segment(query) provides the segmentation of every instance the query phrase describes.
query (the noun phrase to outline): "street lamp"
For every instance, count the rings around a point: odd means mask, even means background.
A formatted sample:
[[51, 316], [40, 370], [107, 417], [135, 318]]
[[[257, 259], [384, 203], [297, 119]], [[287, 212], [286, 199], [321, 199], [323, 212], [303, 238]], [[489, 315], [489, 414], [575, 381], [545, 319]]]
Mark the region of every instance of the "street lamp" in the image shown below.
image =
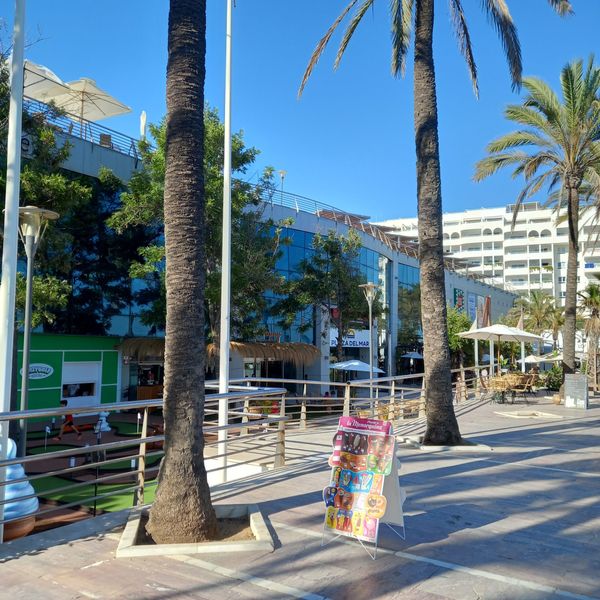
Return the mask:
[[[32, 305], [33, 264], [37, 248], [49, 221], [59, 219], [59, 214], [53, 211], [32, 206], [19, 207], [19, 235], [24, 245], [27, 258], [26, 294], [24, 316], [24, 330], [20, 411], [28, 410], [28, 403], [29, 372]], [[26, 448], [27, 424], [26, 419], [21, 419], [19, 423], [19, 441], [18, 448], [19, 456], [26, 456]]]
[[369, 397], [372, 398], [373, 396], [372, 382], [373, 378], [373, 352], [372, 319], [372, 306], [377, 294], [378, 288], [379, 286], [371, 282], [367, 282], [369, 283], [358, 285], [363, 291], [368, 304], [369, 312], [369, 372], [370, 376]]
[[287, 174], [287, 170], [279, 170], [278, 172], [280, 176], [281, 182], [280, 195], [282, 206], [283, 204], [283, 196], [284, 184], [284, 180]]
[[[2, 412], [9, 412], [12, 380], [13, 337], [16, 287], [18, 210], [20, 186], [23, 83], [24, 79], [24, 48], [25, 0], [15, 0], [15, 9], [13, 29], [12, 57], [10, 63], [10, 93], [6, 158], [7, 170], [6, 175], [4, 225], [0, 293], [0, 405]], [[0, 467], [0, 544], [4, 538], [4, 511], [6, 467]], [[8, 420], [0, 423], [0, 461], [6, 461], [8, 449]]]

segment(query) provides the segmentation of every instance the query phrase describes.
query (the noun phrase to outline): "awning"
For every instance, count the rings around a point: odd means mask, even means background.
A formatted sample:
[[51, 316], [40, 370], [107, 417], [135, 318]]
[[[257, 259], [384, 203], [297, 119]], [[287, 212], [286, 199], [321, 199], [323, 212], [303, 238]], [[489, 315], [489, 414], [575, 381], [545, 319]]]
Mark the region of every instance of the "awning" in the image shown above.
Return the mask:
[[[230, 351], [238, 353], [244, 358], [281, 360], [285, 362], [290, 362], [298, 366], [309, 364], [315, 361], [319, 356], [319, 349], [311, 344], [301, 343], [244, 342], [232, 341], [230, 345]], [[152, 360], [164, 361], [164, 338], [126, 338], [115, 348], [121, 351], [123, 355], [134, 361], [141, 362]], [[218, 356], [218, 348], [213, 344], [209, 344], [206, 349], [209, 362], [214, 364]]]

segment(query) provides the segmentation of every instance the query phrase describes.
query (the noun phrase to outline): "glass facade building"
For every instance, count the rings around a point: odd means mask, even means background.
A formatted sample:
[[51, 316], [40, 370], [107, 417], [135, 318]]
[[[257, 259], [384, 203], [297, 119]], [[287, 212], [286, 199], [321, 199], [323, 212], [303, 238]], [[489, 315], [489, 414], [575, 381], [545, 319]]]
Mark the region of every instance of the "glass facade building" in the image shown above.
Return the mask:
[[[278, 272], [287, 279], [300, 278], [300, 265], [303, 260], [309, 259], [314, 252], [313, 245], [314, 233], [299, 230], [292, 228], [284, 228], [281, 234], [282, 240], [286, 240], [280, 247], [281, 255], [277, 261], [276, 266]], [[373, 282], [380, 286], [384, 305], [389, 307], [389, 295], [390, 291], [388, 271], [389, 259], [377, 252], [368, 248], [361, 247], [354, 263], [365, 282]], [[265, 323], [271, 335], [279, 337], [280, 341], [289, 342], [295, 342], [316, 343], [312, 309], [308, 309], [298, 314], [291, 328], [284, 329], [273, 316], [265, 316]], [[269, 304], [274, 303], [279, 297], [272, 292], [268, 294]], [[300, 333], [306, 324], [309, 328]]]

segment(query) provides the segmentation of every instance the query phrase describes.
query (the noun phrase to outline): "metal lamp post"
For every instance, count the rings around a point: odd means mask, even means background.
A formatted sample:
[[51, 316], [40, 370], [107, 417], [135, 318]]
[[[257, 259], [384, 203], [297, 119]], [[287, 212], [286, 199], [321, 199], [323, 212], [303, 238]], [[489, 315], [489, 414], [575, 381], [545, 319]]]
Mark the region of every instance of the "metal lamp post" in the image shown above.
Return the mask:
[[372, 398], [373, 394], [372, 382], [373, 378], [373, 347], [372, 324], [372, 306], [377, 294], [378, 288], [379, 286], [371, 282], [359, 286], [363, 291], [368, 304], [369, 312], [369, 374], [370, 378], [369, 393], [369, 397]]
[[[53, 211], [32, 206], [19, 207], [19, 234], [24, 245], [27, 258], [26, 294], [24, 316], [24, 331], [21, 386], [21, 392], [20, 411], [28, 410], [29, 371], [30, 355], [30, 346], [32, 311], [32, 293], [33, 267], [36, 251], [49, 221], [58, 219], [59, 214]], [[18, 456], [26, 456], [27, 423], [26, 419], [20, 419], [19, 425]]]
[[[0, 296], [0, 404], [2, 412], [10, 412], [10, 400], [12, 385], [12, 367], [17, 258], [18, 230], [18, 210], [20, 183], [23, 83], [25, 8], [25, 0], [15, 0], [15, 13], [14, 17], [12, 55], [10, 67], [10, 97], [7, 144], [7, 170], [5, 192], [5, 204]], [[3, 522], [5, 493], [6, 467], [1, 466], [0, 471], [0, 544], [3, 540], [4, 528]], [[1, 428], [0, 445], [0, 460], [6, 460], [8, 448], [8, 420], [0, 423]]]

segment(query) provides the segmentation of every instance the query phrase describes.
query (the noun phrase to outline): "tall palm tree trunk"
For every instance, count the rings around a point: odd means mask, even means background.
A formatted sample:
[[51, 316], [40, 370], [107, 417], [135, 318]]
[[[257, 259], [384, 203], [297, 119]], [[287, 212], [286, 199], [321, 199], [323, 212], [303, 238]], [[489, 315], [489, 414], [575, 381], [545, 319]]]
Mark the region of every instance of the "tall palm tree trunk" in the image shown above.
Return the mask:
[[216, 532], [216, 517], [212, 506], [203, 457], [204, 441], [202, 428], [204, 409], [205, 333], [204, 329], [205, 243], [203, 154], [203, 123], [205, 58], [206, 0], [171, 0], [168, 30], [166, 166], [164, 197], [167, 302], [164, 393], [165, 455], [160, 468], [158, 487], [147, 528], [156, 543], [194, 542], [212, 538]]
[[565, 313], [563, 333], [563, 374], [575, 373], [575, 349], [576, 327], [577, 285], [578, 234], [579, 206], [578, 184], [571, 181], [572, 177], [567, 176], [568, 196], [568, 212], [569, 232], [567, 269], [566, 282]]
[[460, 440], [460, 434], [452, 403], [452, 390], [448, 336], [443, 255], [442, 227], [441, 178], [440, 172], [436, 88], [433, 53], [434, 0], [417, 0], [416, 6], [414, 74], [414, 118], [417, 166], [417, 182], [422, 324], [424, 347], [426, 405], [427, 411], [427, 427], [423, 443], [436, 444], [457, 444]]

